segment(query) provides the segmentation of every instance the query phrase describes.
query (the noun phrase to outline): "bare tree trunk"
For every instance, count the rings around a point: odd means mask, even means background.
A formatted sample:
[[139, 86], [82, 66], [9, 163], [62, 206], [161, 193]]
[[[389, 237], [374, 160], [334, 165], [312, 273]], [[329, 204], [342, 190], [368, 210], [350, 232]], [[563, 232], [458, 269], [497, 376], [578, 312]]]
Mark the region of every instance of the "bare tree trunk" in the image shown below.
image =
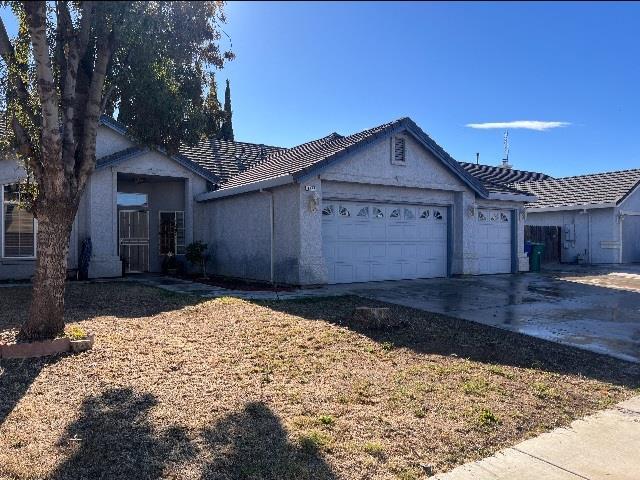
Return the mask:
[[70, 201], [49, 201], [42, 202], [42, 207], [38, 213], [37, 252], [36, 274], [34, 281], [32, 298], [27, 321], [23, 325], [19, 336], [28, 340], [35, 340], [52, 338], [64, 332], [64, 299], [67, 264], [70, 237], [75, 211]]

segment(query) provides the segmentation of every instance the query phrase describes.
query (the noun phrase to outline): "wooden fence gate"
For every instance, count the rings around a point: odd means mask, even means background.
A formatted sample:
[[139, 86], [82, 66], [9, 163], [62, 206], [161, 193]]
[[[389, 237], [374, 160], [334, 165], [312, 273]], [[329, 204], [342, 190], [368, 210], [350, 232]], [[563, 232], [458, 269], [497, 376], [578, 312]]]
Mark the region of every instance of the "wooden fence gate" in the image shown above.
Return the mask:
[[525, 225], [525, 242], [543, 243], [545, 247], [542, 262], [544, 263], [561, 261], [561, 227], [555, 226], [535, 226]]

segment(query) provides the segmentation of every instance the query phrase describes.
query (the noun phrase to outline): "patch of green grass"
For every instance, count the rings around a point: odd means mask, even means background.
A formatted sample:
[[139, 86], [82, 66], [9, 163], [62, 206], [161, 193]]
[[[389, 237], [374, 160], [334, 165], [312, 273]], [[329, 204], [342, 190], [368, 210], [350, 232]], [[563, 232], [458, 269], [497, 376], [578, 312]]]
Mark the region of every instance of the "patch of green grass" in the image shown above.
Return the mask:
[[368, 454], [374, 457], [379, 458], [383, 457], [385, 452], [384, 446], [380, 442], [372, 441], [368, 441], [363, 446], [363, 451]]
[[385, 341], [386, 342], [382, 342], [381, 346], [382, 350], [386, 351], [390, 351], [393, 350], [394, 346], [393, 342]]
[[318, 422], [323, 425], [326, 426], [330, 427], [334, 425], [335, 423], [335, 419], [330, 415], [322, 415], [318, 417]]
[[551, 399], [558, 398], [558, 394], [555, 389], [543, 382], [534, 382], [532, 386], [533, 391], [534, 395], [539, 398], [546, 399]]
[[423, 478], [422, 472], [417, 469], [405, 469], [396, 473], [396, 478], [399, 480], [418, 480]]
[[476, 418], [478, 425], [483, 427], [487, 427], [497, 425], [499, 421], [498, 417], [489, 409], [485, 408], [480, 410]]
[[87, 334], [85, 330], [78, 326], [73, 325], [68, 327], [67, 327], [65, 331], [65, 335], [72, 340], [80, 340], [85, 339], [87, 338]]
[[490, 383], [483, 379], [471, 379], [473, 380], [466, 381], [463, 385], [463, 389], [464, 393], [470, 395], [483, 396], [487, 393], [490, 388]]
[[501, 366], [497, 365], [490, 365], [487, 369], [490, 373], [510, 379], [514, 379], [514, 374], [510, 372], [505, 368]]
[[312, 430], [305, 433], [300, 436], [299, 441], [300, 446], [305, 452], [312, 453], [318, 450], [329, 450], [332, 440], [331, 436], [321, 431], [316, 430]]
[[364, 351], [371, 354], [375, 352], [375, 347], [372, 345], [367, 345], [364, 347]]
[[413, 409], [413, 413], [416, 418], [424, 418], [426, 415], [427, 411], [425, 407], [424, 406], [420, 406]]

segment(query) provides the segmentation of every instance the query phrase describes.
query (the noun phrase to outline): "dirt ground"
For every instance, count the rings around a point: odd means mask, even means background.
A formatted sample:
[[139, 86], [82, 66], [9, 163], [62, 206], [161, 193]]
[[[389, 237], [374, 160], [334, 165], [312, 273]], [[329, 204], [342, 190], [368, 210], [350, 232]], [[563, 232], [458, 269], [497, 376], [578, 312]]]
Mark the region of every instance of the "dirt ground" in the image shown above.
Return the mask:
[[[399, 328], [378, 333], [349, 325], [354, 307], [381, 305], [355, 296], [266, 303], [224, 298], [209, 301], [131, 284], [71, 284], [67, 297], [67, 321], [97, 335], [93, 351], [38, 360], [0, 360], [0, 478], [113, 479], [417, 479], [487, 455], [636, 394], [640, 381], [638, 365], [469, 322], [391, 305], [392, 313], [405, 323]], [[25, 316], [30, 288], [0, 288], [0, 332], [16, 327]]]

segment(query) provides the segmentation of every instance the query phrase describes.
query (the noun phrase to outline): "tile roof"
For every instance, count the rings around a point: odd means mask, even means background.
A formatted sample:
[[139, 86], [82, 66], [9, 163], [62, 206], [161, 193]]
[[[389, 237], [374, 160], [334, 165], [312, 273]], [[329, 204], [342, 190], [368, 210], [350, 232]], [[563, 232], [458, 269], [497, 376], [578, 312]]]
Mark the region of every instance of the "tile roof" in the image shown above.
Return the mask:
[[538, 201], [527, 206], [532, 209], [538, 208], [575, 206], [608, 203], [619, 204], [636, 186], [640, 185], [640, 169], [632, 169], [630, 170], [618, 171], [545, 180], [541, 181], [532, 181], [515, 184], [516, 188], [532, 193], [538, 197]]
[[482, 181], [509, 185], [515, 183], [544, 180], [552, 178], [544, 173], [520, 170], [509, 168], [464, 162], [459, 162], [462, 167], [470, 174]]
[[107, 166], [116, 164], [123, 161], [136, 157], [149, 150], [142, 147], [137, 146], [133, 146], [128, 148], [100, 158], [96, 159], [96, 168], [103, 168]]
[[179, 149], [181, 155], [198, 164], [212, 173], [219, 179], [217, 183], [222, 184], [260, 162], [264, 161], [270, 154], [284, 150], [283, 148], [259, 144], [223, 140], [210, 138], [202, 140], [196, 146], [183, 146]]
[[[395, 131], [407, 130], [414, 134], [421, 142], [437, 156], [455, 173], [473, 189], [485, 197], [487, 192], [482, 182], [472, 176], [457, 162], [410, 119], [406, 117], [350, 135], [344, 136], [334, 133], [289, 149], [275, 151], [265, 158], [222, 184], [221, 189], [229, 189], [283, 176], [290, 175], [300, 177], [355, 149], [372, 142]], [[505, 192], [514, 193], [514, 189], [509, 189], [496, 185], [494, 189]]]

